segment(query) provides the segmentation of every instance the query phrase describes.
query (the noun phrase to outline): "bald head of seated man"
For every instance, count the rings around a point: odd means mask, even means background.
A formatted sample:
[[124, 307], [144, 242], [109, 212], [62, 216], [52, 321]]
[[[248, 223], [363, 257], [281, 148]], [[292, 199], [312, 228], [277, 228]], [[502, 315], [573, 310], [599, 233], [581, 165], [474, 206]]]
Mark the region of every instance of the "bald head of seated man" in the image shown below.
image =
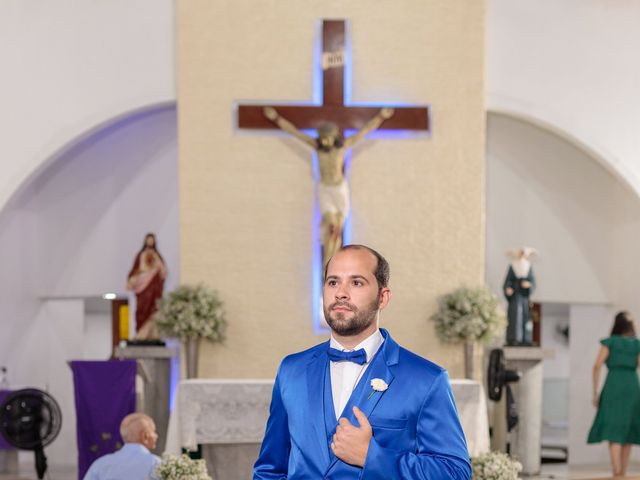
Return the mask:
[[135, 413], [126, 416], [122, 421], [120, 427], [120, 433], [125, 443], [123, 447], [115, 453], [105, 455], [96, 460], [91, 466], [84, 477], [84, 480], [137, 480], [156, 479], [155, 470], [160, 462], [160, 458], [149, 451], [155, 448], [158, 437], [153, 419], [147, 415], [140, 413]]

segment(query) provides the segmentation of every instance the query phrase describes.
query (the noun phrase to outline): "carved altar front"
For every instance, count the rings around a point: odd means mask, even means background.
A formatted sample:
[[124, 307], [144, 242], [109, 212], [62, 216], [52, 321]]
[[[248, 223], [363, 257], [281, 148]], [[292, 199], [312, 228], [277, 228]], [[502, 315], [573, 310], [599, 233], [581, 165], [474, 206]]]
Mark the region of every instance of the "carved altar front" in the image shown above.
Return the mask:
[[[175, 406], [170, 418], [166, 449], [169, 453], [178, 453], [184, 448], [195, 452], [201, 444], [203, 456], [213, 477], [229, 480], [252, 478], [252, 465], [257, 457], [268, 417], [274, 380], [189, 379], [181, 382], [178, 387]], [[467, 441], [470, 455], [475, 456], [490, 449], [485, 395], [481, 383], [469, 380], [452, 380], [451, 383], [461, 422]]]

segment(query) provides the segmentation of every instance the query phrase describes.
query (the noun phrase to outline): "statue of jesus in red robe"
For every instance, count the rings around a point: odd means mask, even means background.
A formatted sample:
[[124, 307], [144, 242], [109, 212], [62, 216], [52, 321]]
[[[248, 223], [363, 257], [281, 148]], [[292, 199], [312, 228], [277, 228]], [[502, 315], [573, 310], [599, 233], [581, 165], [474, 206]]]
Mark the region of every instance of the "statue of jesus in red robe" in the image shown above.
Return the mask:
[[128, 276], [127, 289], [136, 293], [136, 339], [144, 340], [158, 339], [159, 335], [154, 323], [151, 318], [158, 308], [157, 304], [163, 294], [164, 283], [167, 272], [164, 260], [157, 249], [155, 233], [148, 233], [145, 237], [143, 247], [136, 256], [133, 266]]

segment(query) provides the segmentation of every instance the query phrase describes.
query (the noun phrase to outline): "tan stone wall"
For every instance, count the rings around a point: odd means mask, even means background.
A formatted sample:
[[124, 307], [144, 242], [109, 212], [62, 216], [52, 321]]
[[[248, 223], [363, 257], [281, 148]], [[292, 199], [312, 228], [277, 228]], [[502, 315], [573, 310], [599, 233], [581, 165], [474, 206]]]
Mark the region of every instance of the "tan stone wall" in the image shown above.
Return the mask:
[[357, 102], [394, 102], [432, 105], [432, 137], [369, 139], [354, 149], [351, 175], [354, 242], [371, 245], [388, 258], [392, 269], [393, 301], [382, 317], [382, 324], [403, 345], [448, 367], [453, 377], [462, 374], [462, 349], [440, 346], [427, 319], [435, 308], [436, 296], [462, 284], [478, 284], [484, 279], [485, 152], [484, 79], [484, 1], [415, 0], [393, 1], [242, 1], [180, 0], [178, 4], [178, 76], [180, 175], [181, 282], [203, 281], [219, 290], [226, 304], [229, 326], [226, 345], [204, 345], [201, 361], [202, 377], [272, 377], [282, 356], [326, 340], [313, 334], [311, 315], [311, 268], [313, 189], [310, 151], [284, 135], [235, 131], [234, 105], [240, 101], [307, 102], [312, 98], [313, 49], [321, 18], [348, 18], [353, 61], [352, 101]]

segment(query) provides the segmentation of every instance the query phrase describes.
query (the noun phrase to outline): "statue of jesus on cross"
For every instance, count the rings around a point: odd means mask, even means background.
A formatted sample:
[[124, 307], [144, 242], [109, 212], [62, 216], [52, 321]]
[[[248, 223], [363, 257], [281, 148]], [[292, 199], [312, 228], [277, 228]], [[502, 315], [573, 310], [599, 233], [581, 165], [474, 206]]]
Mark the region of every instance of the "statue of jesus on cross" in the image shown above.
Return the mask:
[[[344, 172], [345, 151], [375, 129], [430, 132], [430, 108], [426, 106], [394, 105], [392, 109], [389, 105], [355, 105], [345, 104], [345, 93], [349, 87], [345, 80], [345, 71], [349, 57], [346, 42], [346, 20], [322, 20], [322, 59], [316, 66], [322, 68], [321, 93], [318, 104], [272, 105], [266, 108], [264, 104], [238, 104], [237, 126], [241, 129], [254, 129], [267, 130], [279, 128], [290, 133], [316, 151], [318, 156], [320, 177], [317, 187], [317, 199], [322, 216], [320, 240], [322, 244], [322, 258], [313, 254], [313, 271], [315, 276], [330, 257], [342, 245], [344, 224], [349, 210], [349, 191]], [[322, 308], [313, 307], [314, 325], [322, 332], [326, 326], [323, 319]], [[315, 299], [322, 299], [319, 277], [313, 279], [313, 295]], [[307, 135], [300, 130], [315, 129], [319, 132], [317, 138]], [[358, 132], [344, 139], [341, 132], [347, 130]]]
[[325, 122], [319, 125], [317, 138], [307, 135], [278, 113], [274, 107], [265, 107], [263, 111], [264, 115], [281, 129], [315, 149], [318, 157], [320, 180], [317, 186], [317, 198], [321, 214], [320, 237], [322, 248], [323, 268], [327, 262], [342, 246], [343, 226], [350, 209], [349, 188], [344, 173], [345, 153], [347, 149], [353, 146], [361, 140], [369, 133], [379, 128], [381, 124], [395, 113], [393, 108], [383, 108], [372, 118], [354, 135], [344, 138], [336, 124], [329, 122]]

